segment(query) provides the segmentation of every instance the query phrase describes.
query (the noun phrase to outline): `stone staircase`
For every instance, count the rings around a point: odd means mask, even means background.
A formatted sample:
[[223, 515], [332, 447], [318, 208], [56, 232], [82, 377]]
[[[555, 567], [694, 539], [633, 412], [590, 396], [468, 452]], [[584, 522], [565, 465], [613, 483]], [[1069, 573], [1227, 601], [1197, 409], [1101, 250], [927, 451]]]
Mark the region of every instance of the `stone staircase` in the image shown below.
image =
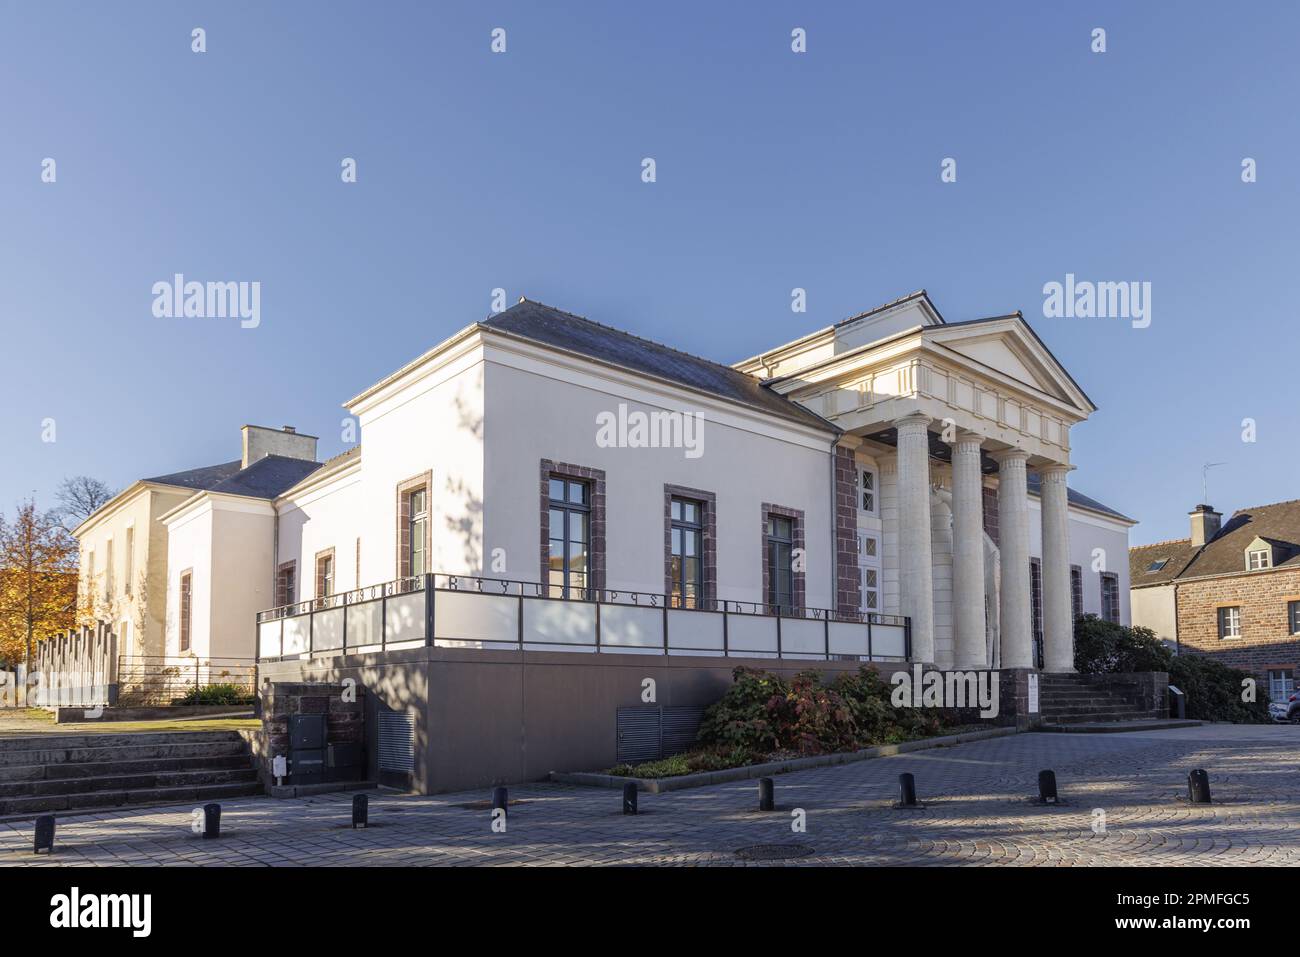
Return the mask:
[[0, 818], [123, 806], [203, 801], [261, 793], [248, 742], [236, 731], [184, 731], [176, 732], [61, 734], [52, 733], [0, 739]]
[[1161, 719], [1167, 718], [1167, 707], [1137, 686], [1120, 682], [1110, 675], [1064, 674], [1041, 674], [1040, 679], [1040, 712], [1046, 725], [1069, 725]]

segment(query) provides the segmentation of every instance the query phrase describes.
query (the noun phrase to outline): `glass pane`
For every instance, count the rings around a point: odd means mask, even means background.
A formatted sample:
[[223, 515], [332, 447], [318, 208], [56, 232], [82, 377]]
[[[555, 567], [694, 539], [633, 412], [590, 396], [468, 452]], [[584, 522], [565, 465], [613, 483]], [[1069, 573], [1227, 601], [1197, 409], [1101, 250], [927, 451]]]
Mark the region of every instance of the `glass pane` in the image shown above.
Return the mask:
[[556, 538], [563, 538], [565, 534], [564, 519], [565, 514], [562, 509], [550, 508], [548, 522], [549, 526], [549, 536]]
[[699, 524], [699, 506], [695, 503], [687, 502], [683, 504], [683, 514], [685, 521], [695, 524]]
[[569, 541], [568, 554], [570, 570], [574, 572], [584, 572], [586, 569], [586, 556], [585, 543]]
[[876, 609], [877, 605], [877, 594], [874, 590], [867, 592], [867, 598], [866, 607], [870, 610]]
[[877, 569], [866, 569], [866, 588], [877, 588]]
[[568, 501], [577, 504], [586, 504], [588, 500], [586, 483], [578, 482], [570, 482], [568, 490]]
[[682, 516], [682, 504], [680, 500], [674, 499], [671, 502], [670, 513], [672, 521], [680, 521]]
[[570, 512], [568, 515], [569, 524], [568, 537], [570, 541], [583, 542], [587, 541], [587, 516], [582, 513]]
[[409, 506], [411, 515], [415, 516], [425, 511], [425, 491], [422, 489], [411, 492]]
[[700, 564], [698, 559], [694, 558], [687, 558], [684, 563], [683, 569], [685, 588], [688, 594], [693, 594], [697, 591], [697, 586], [700, 580]]
[[671, 529], [671, 539], [670, 551], [673, 556], [680, 556], [682, 553], [682, 530], [675, 527]]
[[549, 499], [557, 501], [563, 501], [565, 497], [564, 484], [563, 480], [552, 478], [549, 481]]
[[692, 532], [688, 531], [683, 534], [686, 555], [691, 557], [698, 556], [699, 552], [699, 532]]

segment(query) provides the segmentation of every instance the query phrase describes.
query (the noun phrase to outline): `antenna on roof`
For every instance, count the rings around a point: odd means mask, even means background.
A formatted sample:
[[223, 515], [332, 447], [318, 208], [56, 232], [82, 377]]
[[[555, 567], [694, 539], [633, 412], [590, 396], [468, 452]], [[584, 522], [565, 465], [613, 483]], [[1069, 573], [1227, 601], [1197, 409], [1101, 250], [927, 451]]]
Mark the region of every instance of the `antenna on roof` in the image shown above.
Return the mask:
[[1216, 463], [1206, 462], [1202, 469], [1202, 479], [1203, 491], [1202, 504], [1210, 505], [1210, 500], [1208, 496], [1208, 472], [1211, 468], [1228, 464], [1223, 462]]

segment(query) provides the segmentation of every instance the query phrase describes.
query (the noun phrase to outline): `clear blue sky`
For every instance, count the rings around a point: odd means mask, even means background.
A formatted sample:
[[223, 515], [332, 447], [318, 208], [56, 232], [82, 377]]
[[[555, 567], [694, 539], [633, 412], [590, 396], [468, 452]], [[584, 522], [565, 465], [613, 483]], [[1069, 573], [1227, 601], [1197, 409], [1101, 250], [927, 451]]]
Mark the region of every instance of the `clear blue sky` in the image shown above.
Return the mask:
[[[34, 492], [47, 505], [61, 477], [86, 472], [119, 487], [138, 477], [236, 458], [241, 423], [288, 424], [322, 436], [322, 453], [340, 452], [341, 402], [467, 323], [486, 316], [496, 286], [722, 361], [735, 360], [923, 286], [950, 322], [1020, 309], [1101, 410], [1074, 433], [1075, 487], [1139, 519], [1133, 543], [1184, 536], [1205, 461], [1227, 462], [1211, 473], [1211, 502], [1222, 510], [1299, 497], [1300, 447], [1295, 438], [1297, 191], [1298, 4], [792, 3], [73, 3], [0, 0], [0, 365], [6, 400], [0, 423], [0, 508]], [[1152, 282], [1152, 325], [1138, 330], [1122, 319], [1043, 319], [1043, 285], [1070, 272], [1082, 279]], [[151, 285], [179, 271], [194, 279], [262, 282], [261, 323], [153, 317]], [[790, 289], [808, 289], [808, 313], [791, 314]], [[340, 182], [342, 157], [358, 160], [358, 184]], [[808, 53], [790, 52], [791, 28], [807, 29]], [[1258, 160], [1258, 183], [1241, 183], [1242, 157]], [[1107, 53], [1089, 52], [1092, 28], [1107, 29]], [[942, 158], [957, 159], [958, 182], [940, 183]], [[489, 52], [492, 28], [506, 28], [507, 53]], [[641, 183], [641, 159], [656, 158], [658, 183]], [[207, 53], [190, 52], [193, 27], [207, 30]], [[57, 160], [57, 183], [40, 182], [43, 158]], [[1240, 441], [1244, 417], [1257, 420], [1257, 442]], [[41, 442], [45, 418], [56, 419], [57, 442]]]

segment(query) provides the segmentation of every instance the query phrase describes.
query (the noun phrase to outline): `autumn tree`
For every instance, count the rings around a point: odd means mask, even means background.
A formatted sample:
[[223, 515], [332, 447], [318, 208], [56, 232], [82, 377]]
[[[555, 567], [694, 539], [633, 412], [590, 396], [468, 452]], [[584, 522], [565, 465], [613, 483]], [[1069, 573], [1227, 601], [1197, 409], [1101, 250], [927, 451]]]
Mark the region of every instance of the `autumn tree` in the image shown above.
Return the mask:
[[30, 670], [35, 642], [55, 632], [73, 627], [76, 617], [78, 550], [76, 541], [61, 524], [59, 512], [39, 512], [33, 499], [18, 505], [12, 522], [0, 514], [0, 658], [12, 662], [22, 659]]

